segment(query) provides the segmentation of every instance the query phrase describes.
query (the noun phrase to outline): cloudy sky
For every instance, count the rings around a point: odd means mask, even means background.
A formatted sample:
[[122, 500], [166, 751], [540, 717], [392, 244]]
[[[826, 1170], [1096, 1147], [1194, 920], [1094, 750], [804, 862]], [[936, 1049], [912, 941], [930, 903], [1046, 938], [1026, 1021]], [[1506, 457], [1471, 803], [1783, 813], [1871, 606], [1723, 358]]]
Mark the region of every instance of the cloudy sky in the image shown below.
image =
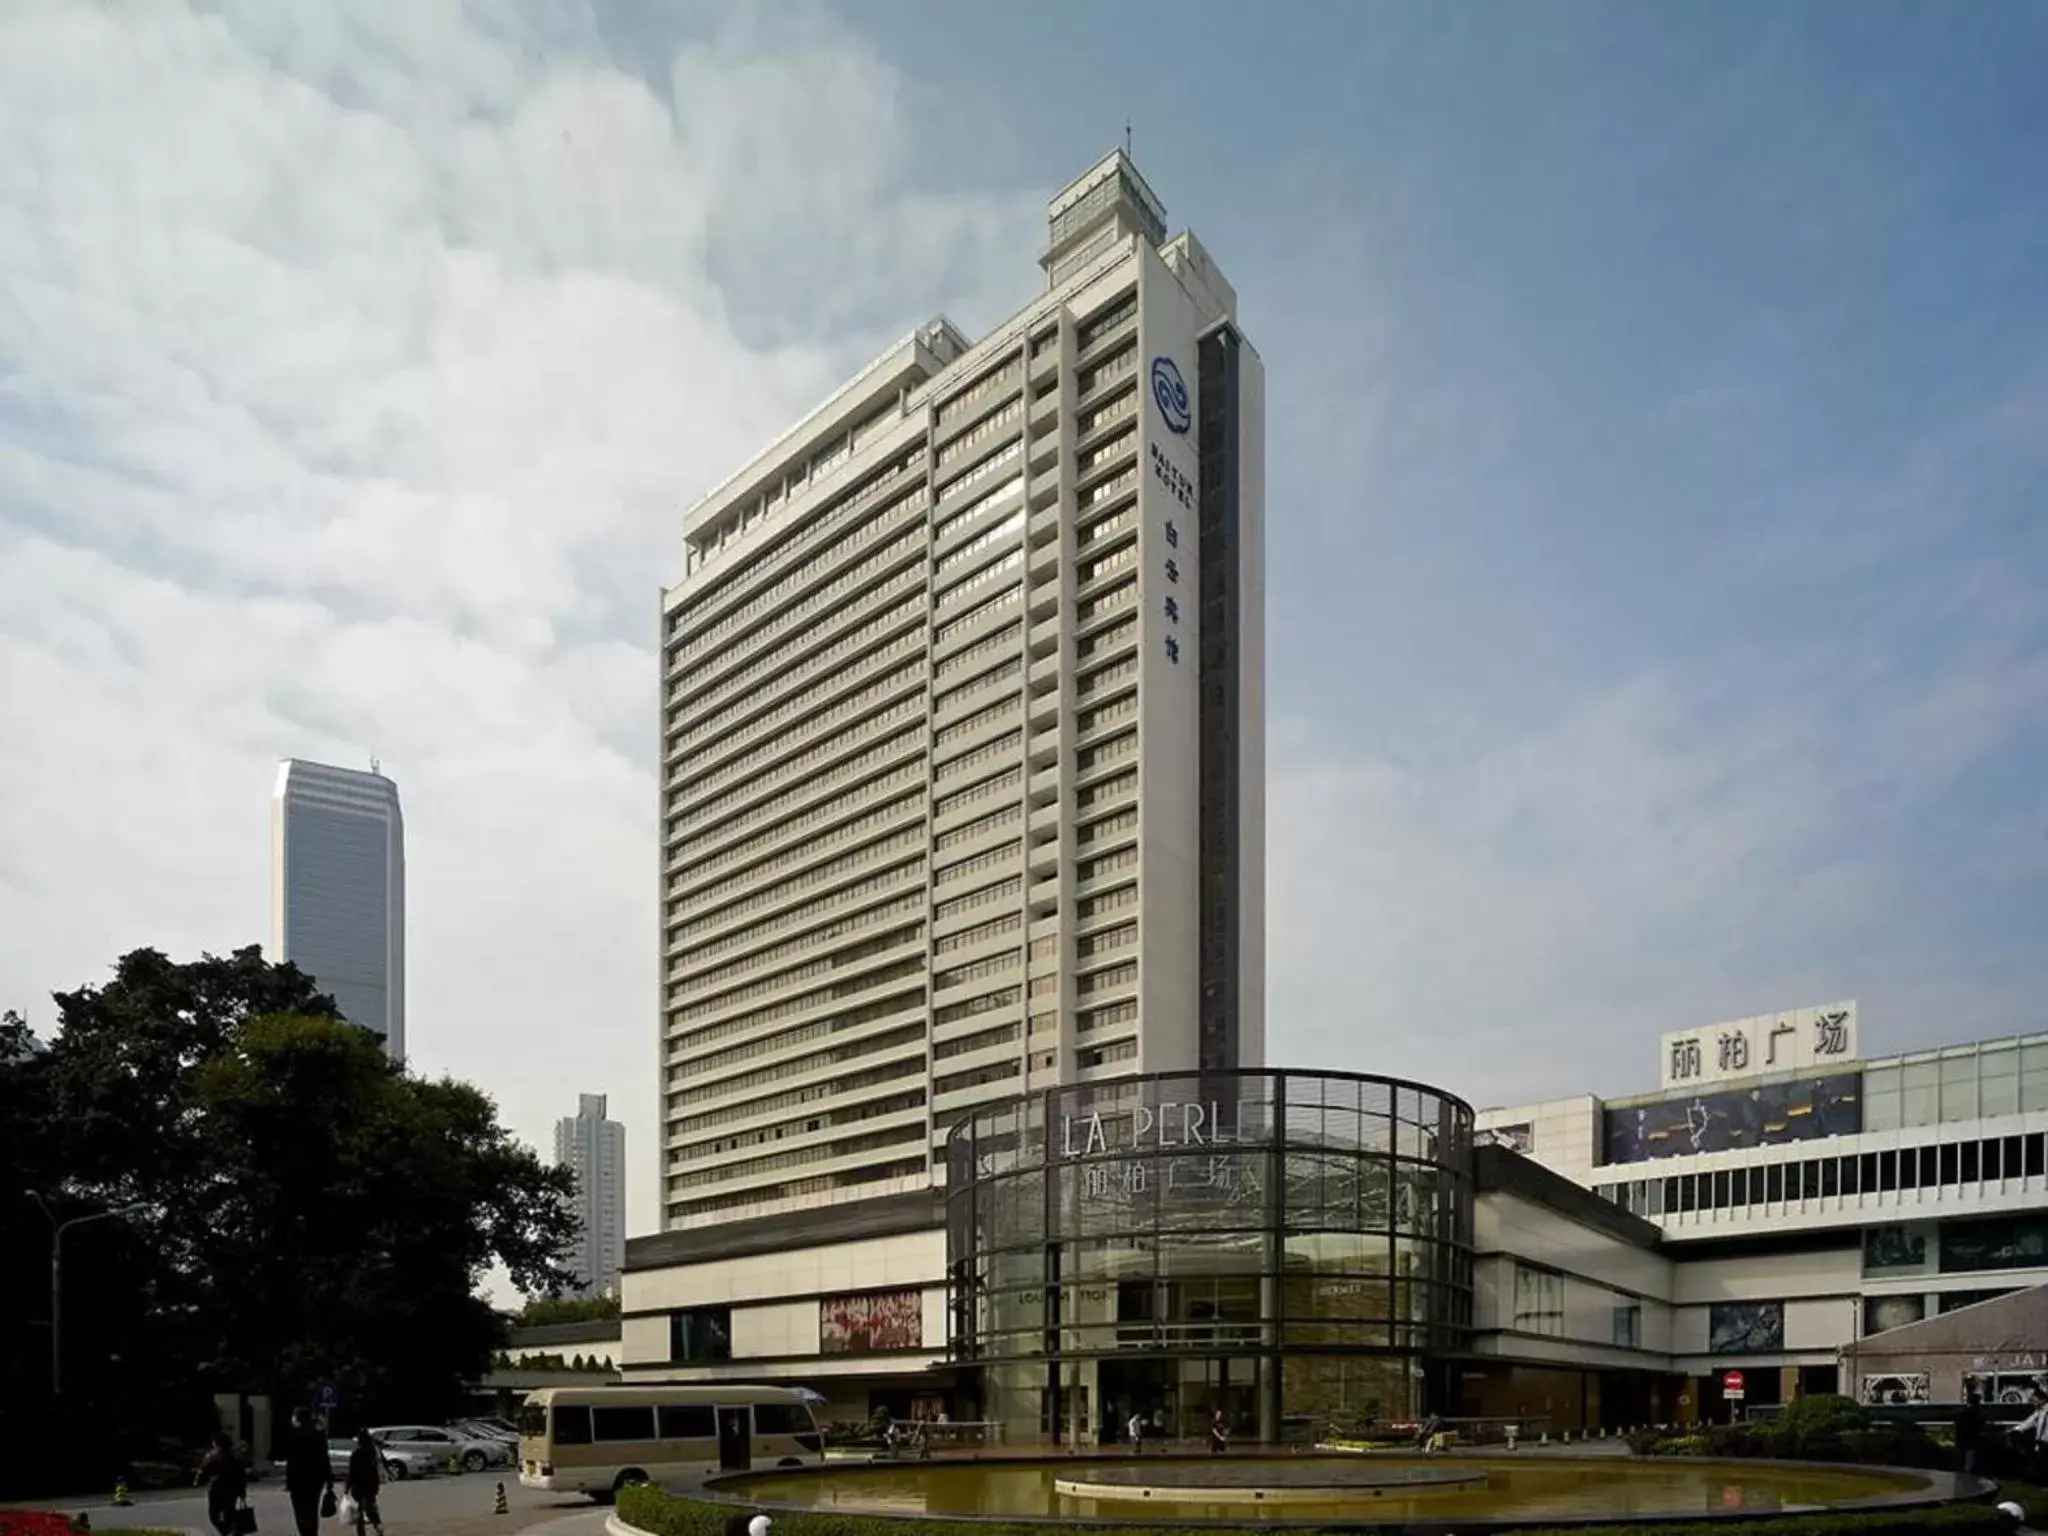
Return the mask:
[[0, 1001], [47, 1025], [48, 999], [145, 943], [183, 957], [263, 939], [268, 795], [280, 755], [386, 766], [409, 818], [410, 1038], [418, 1067], [477, 1079], [536, 1142], [581, 1091], [608, 1091], [630, 1126], [633, 1229], [653, 1225], [655, 613], [687, 504], [888, 341], [937, 310], [982, 330], [1034, 293], [1045, 197], [1132, 128], [1146, 175], [1231, 274], [1270, 375], [1272, 1054], [1284, 1062], [1412, 1072], [1486, 1101], [1653, 1084], [1658, 1030], [1854, 995], [1871, 1052], [2048, 1026], [2048, 204], [2040, 195], [2048, 5], [1570, 4], [853, 4], [13, 3], [0, 18]]

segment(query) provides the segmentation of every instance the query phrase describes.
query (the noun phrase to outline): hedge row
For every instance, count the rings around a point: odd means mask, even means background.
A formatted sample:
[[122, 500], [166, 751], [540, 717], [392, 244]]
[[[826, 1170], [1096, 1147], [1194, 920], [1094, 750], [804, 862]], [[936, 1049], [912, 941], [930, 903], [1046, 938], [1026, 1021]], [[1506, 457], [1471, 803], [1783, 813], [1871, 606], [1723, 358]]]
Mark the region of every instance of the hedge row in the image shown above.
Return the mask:
[[[1954, 1470], [1958, 1461], [1952, 1440], [1931, 1435], [1919, 1423], [1882, 1420], [1849, 1399], [1824, 1395], [1797, 1399], [1775, 1418], [1731, 1425], [1698, 1426], [1679, 1434], [1648, 1430], [1629, 1436], [1631, 1448], [1641, 1455], [1727, 1458], [1772, 1458], [1937, 1470]], [[1978, 1473], [1996, 1481], [2023, 1478], [2031, 1468], [2030, 1448], [2016, 1443], [2007, 1435], [1993, 1433], [1980, 1446]]]
[[[1739, 1524], [1741, 1536], [1870, 1536], [1874, 1533], [1938, 1532], [1946, 1536], [2011, 1536], [2013, 1523], [1988, 1505], [1974, 1504], [1915, 1510], [1830, 1513], [1774, 1517]], [[1047, 1536], [1047, 1526], [795, 1511], [775, 1514], [775, 1536]], [[748, 1511], [640, 1487], [622, 1491], [618, 1507], [621, 1520], [652, 1536], [726, 1536], [743, 1527]], [[1693, 1522], [1678, 1524], [1636, 1524], [1600, 1527], [1601, 1536], [1732, 1536], [1730, 1522]], [[1122, 1527], [1087, 1525], [1089, 1536], [1216, 1536], [1215, 1528]], [[1523, 1536], [1586, 1536], [1582, 1527], [1523, 1532]]]
[[[1733, 1426], [1714, 1426], [1682, 1435], [1641, 1434], [1631, 1437], [1631, 1447], [1641, 1456], [1697, 1456], [1718, 1459], [1782, 1459], [1949, 1471], [1955, 1467], [1955, 1451], [1912, 1425], [1787, 1434], [1763, 1422]], [[2024, 1469], [2023, 1460], [2010, 1468], [1990, 1465], [1987, 1457], [1986, 1474], [1995, 1477], [2000, 1471]]]

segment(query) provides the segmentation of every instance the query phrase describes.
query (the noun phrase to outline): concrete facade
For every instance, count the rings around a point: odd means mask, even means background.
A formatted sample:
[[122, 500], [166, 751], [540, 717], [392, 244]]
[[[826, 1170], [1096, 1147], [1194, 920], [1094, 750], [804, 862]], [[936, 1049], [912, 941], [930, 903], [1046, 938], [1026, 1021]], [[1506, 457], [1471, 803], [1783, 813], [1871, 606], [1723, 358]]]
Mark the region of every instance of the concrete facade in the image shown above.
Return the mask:
[[[1889, 1057], [1776, 1072], [1708, 1073], [1703, 1084], [1606, 1101], [1586, 1096], [1480, 1111], [1480, 1138], [1513, 1147], [1653, 1228], [1672, 1267], [1670, 1369], [1690, 1381], [1697, 1412], [1725, 1414], [1718, 1383], [1733, 1368], [1746, 1377], [1745, 1409], [1771, 1405], [1802, 1390], [1862, 1390], [1847, 1361], [1884, 1358], [1892, 1335], [1958, 1317], [1964, 1329], [1985, 1324], [1979, 1303], [2048, 1283], [2048, 1035], [1994, 1039]], [[1735, 1059], [1761, 1060], [1772, 1030], [1817, 1015], [1848, 1019], [1853, 1052], [1854, 1003], [1666, 1035], [1663, 1047], [1728, 1030]], [[1936, 1403], [1957, 1401], [1956, 1371], [1946, 1365], [1923, 1385]], [[1977, 1338], [1976, 1353], [1996, 1356], [1995, 1340]]]
[[[850, 1205], [837, 1205], [636, 1239], [628, 1245], [620, 1352], [626, 1381], [762, 1381], [809, 1387], [827, 1400], [818, 1412], [827, 1419], [863, 1420], [877, 1403], [907, 1415], [920, 1403], [936, 1406], [949, 1400], [946, 1246], [942, 1208], [930, 1190]], [[847, 1315], [864, 1310], [885, 1314], [886, 1326], [848, 1329]]]
[[[936, 319], [888, 351], [687, 514], [683, 579], [662, 598], [662, 1228], [698, 1228], [919, 1191], [943, 1181], [944, 1128], [970, 1107], [1032, 1088], [1148, 1070], [1257, 1063], [1263, 1052], [1263, 389], [1256, 355], [1235, 331], [1235, 294], [1191, 234], [1166, 241], [1163, 210], [1124, 154], [1108, 156], [1051, 204], [1047, 293], [977, 344]], [[1199, 382], [1209, 361], [1219, 382], [1205, 403]], [[1225, 701], [1222, 721], [1202, 715], [1205, 695]]]

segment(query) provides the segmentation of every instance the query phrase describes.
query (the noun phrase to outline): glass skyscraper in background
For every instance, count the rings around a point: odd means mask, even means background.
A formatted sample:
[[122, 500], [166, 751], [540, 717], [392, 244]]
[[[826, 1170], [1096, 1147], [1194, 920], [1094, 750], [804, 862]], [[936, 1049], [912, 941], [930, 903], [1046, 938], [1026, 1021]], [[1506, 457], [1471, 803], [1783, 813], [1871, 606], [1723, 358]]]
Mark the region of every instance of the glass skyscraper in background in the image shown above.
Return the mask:
[[289, 759], [281, 763], [271, 806], [271, 874], [270, 953], [273, 959], [292, 962], [310, 974], [350, 1020], [380, 1036], [392, 1060], [403, 1060], [405, 1052], [404, 824], [395, 783], [381, 774]]

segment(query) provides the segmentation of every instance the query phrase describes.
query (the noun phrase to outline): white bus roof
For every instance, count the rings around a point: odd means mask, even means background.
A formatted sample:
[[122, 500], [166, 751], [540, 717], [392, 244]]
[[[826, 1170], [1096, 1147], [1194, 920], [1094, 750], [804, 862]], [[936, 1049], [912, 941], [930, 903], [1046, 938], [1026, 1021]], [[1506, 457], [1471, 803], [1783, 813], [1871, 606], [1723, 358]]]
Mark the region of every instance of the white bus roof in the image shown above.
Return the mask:
[[537, 1405], [604, 1405], [635, 1406], [648, 1403], [661, 1404], [692, 1403], [725, 1404], [764, 1402], [804, 1402], [809, 1400], [804, 1393], [792, 1387], [747, 1383], [694, 1384], [647, 1384], [593, 1387], [548, 1387], [528, 1392], [526, 1402]]

